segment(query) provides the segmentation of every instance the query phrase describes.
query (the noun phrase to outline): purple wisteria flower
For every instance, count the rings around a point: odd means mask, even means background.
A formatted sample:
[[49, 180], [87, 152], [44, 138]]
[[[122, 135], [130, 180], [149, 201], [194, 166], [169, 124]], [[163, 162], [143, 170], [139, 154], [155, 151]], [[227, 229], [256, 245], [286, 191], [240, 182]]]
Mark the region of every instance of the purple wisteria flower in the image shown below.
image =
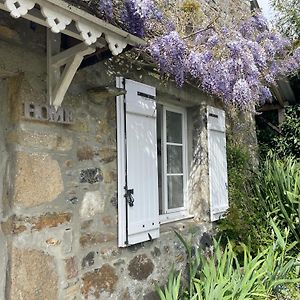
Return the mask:
[[121, 13], [121, 20], [124, 25], [128, 31], [140, 37], [144, 37], [147, 21], [151, 19], [155, 19], [160, 21], [162, 18], [162, 14], [156, 7], [153, 0], [124, 0], [124, 5], [123, 9]]
[[151, 44], [147, 49], [150, 54], [159, 67], [161, 72], [170, 74], [174, 76], [176, 81], [179, 86], [183, 86], [186, 69], [185, 68], [185, 61], [187, 49], [185, 42], [181, 39], [179, 35], [176, 31], [173, 31], [168, 34], [158, 39]]
[[298, 62], [299, 66], [300, 64], [300, 46], [294, 51], [294, 55], [293, 55], [296, 62]]
[[237, 28], [232, 27], [210, 28], [190, 37], [181, 38], [179, 34], [175, 29], [175, 25], [169, 20], [162, 19], [152, 0], [124, 0], [124, 8], [122, 12], [122, 21], [130, 32], [141, 37], [145, 34], [146, 25], [149, 19], [157, 19], [165, 30], [163, 35], [150, 40], [149, 44], [146, 49], [156, 64], [162, 75], [171, 75], [175, 80], [178, 86], [182, 86], [187, 78], [191, 79], [206, 92], [216, 96], [226, 102], [242, 107], [252, 104], [260, 104], [273, 99], [269, 87], [276, 85], [276, 81], [279, 76], [285, 76], [300, 68], [300, 46], [292, 56], [289, 52], [291, 43], [276, 32], [269, 31], [266, 19], [260, 15], [256, 15], [242, 21]]
[[252, 53], [254, 59], [257, 66], [257, 67], [262, 69], [266, 67], [267, 58], [266, 55], [264, 48], [260, 46], [257, 42], [253, 41], [248, 41], [248, 43], [247, 44]]
[[111, 20], [113, 16], [113, 7], [112, 0], [100, 0], [99, 3], [99, 10], [103, 16], [106, 20]]
[[228, 48], [230, 49], [232, 59], [233, 58], [238, 58], [242, 51], [243, 51], [243, 47], [242, 44], [238, 41], [231, 41], [227, 43]]
[[255, 14], [251, 19], [253, 26], [257, 29], [262, 32], [268, 29], [268, 22], [266, 18], [261, 14]]
[[145, 19], [143, 18], [137, 13], [135, 0], [125, 0], [124, 2], [124, 6], [121, 13], [121, 20], [127, 30], [131, 33], [140, 37], [144, 37], [145, 29]]
[[212, 36], [208, 38], [207, 43], [206, 43], [209, 48], [212, 48], [216, 46], [219, 42], [219, 38], [218, 34], [216, 34], [212, 35]]
[[244, 79], [238, 79], [233, 88], [232, 97], [232, 102], [235, 104], [240, 105], [244, 105], [246, 106], [247, 104], [252, 102], [252, 95], [251, 90], [249, 86], [247, 81]]
[[265, 41], [264, 39], [263, 45], [265, 52], [268, 57], [269, 60], [274, 58], [274, 57], [276, 53], [276, 49], [272, 42], [268, 39], [266, 39]]
[[260, 95], [260, 103], [263, 104], [267, 102], [271, 102], [272, 98], [272, 94], [269, 88], [265, 86], [261, 86], [259, 90], [260, 94], [259, 97]]

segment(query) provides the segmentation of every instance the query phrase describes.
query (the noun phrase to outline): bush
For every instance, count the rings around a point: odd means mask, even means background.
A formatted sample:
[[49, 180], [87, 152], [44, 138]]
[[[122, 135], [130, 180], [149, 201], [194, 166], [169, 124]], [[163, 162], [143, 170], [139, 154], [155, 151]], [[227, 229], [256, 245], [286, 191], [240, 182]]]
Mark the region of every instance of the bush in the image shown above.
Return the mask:
[[285, 119], [283, 123], [282, 123], [280, 127], [282, 131], [282, 135], [274, 138], [274, 151], [279, 157], [283, 157], [292, 156], [296, 158], [300, 158], [300, 105], [295, 106], [286, 108]]
[[290, 157], [282, 160], [280, 160], [273, 156], [270, 156], [263, 165], [259, 174], [256, 186], [256, 194], [263, 210], [265, 217], [269, 216], [275, 219], [281, 230], [287, 227], [290, 229], [292, 241], [297, 241], [299, 248], [300, 246], [300, 161]]
[[229, 199], [230, 207], [225, 219], [220, 220], [218, 223], [218, 231], [224, 245], [230, 240], [233, 246], [235, 251], [243, 252], [243, 248], [239, 244], [243, 243], [250, 247], [252, 253], [256, 253], [260, 247], [268, 242], [268, 222], [262, 209], [260, 203], [255, 195], [255, 190], [256, 174], [251, 163], [250, 154], [247, 146], [236, 144], [234, 139], [229, 135], [227, 139], [228, 183], [229, 181]]
[[[167, 285], [164, 290], [158, 288], [159, 297], [163, 300], [191, 299], [198, 300], [225, 300], [266, 299], [273, 295], [277, 294], [286, 284], [300, 282], [299, 274], [295, 273], [296, 267], [298, 263], [296, 258], [291, 257], [287, 254], [294, 248], [295, 243], [289, 245], [287, 241], [289, 232], [285, 230], [285, 235], [282, 235], [273, 221], [272, 224], [276, 237], [271, 245], [253, 257], [252, 256], [247, 246], [243, 245], [243, 260], [241, 265], [231, 244], [229, 241], [223, 251], [219, 242], [214, 241], [213, 252], [208, 256], [202, 249], [198, 249], [192, 256], [191, 246], [178, 234], [186, 249], [188, 258], [189, 282], [188, 286], [180, 295], [179, 290], [179, 283], [181, 279], [181, 272], [177, 276], [172, 272]], [[176, 291], [174, 294], [170, 291]]]

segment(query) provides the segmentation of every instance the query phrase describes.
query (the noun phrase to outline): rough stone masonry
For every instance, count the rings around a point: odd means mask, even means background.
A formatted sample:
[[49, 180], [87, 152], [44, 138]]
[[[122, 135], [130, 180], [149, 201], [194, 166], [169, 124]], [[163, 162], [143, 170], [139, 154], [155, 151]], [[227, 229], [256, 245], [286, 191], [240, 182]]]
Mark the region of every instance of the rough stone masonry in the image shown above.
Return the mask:
[[[161, 84], [157, 78], [145, 71], [129, 67], [125, 61], [101, 63], [79, 70], [63, 102], [63, 108], [72, 111], [72, 122], [47, 122], [48, 114], [37, 113], [40, 117], [24, 118], [24, 103], [35, 103], [27, 112], [33, 116], [33, 109], [46, 107], [46, 54], [45, 45], [46, 33], [44, 28], [22, 19], [14, 20], [6, 13], [0, 10], [0, 204], [0, 299], [6, 300], [105, 299], [157, 299], [154, 287], [165, 283], [172, 264], [178, 269], [185, 265], [185, 250], [174, 234], [174, 229], [181, 230], [187, 239], [192, 239], [198, 246], [204, 233], [211, 230], [208, 215], [208, 172], [205, 112], [206, 105], [214, 101], [194, 88], [177, 89], [172, 82], [166, 85]], [[116, 110], [114, 97], [94, 100], [87, 90], [97, 87], [113, 85], [118, 74], [156, 86], [161, 102], [179, 101], [187, 107], [188, 115], [190, 179], [189, 183], [191, 208], [195, 219], [162, 225], [159, 239], [123, 249], [117, 247], [117, 160], [116, 137]]]

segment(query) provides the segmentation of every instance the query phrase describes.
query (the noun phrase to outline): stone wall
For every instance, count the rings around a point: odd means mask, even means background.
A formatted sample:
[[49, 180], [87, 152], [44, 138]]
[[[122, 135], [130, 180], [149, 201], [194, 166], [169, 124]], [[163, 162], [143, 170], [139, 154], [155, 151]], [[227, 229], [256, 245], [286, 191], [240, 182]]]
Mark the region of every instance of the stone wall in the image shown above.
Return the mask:
[[[202, 234], [211, 230], [211, 226], [208, 222], [208, 192], [205, 107], [209, 99], [195, 88], [187, 87], [179, 90], [173, 83], [161, 83], [156, 75], [127, 65], [122, 59], [87, 67], [78, 72], [63, 102], [64, 107], [70, 108], [74, 111], [75, 124], [67, 125], [23, 120], [22, 105], [24, 101], [46, 104], [46, 75], [45, 30], [24, 20], [14, 20], [5, 13], [0, 11], [0, 78], [4, 78], [0, 85], [0, 156], [0, 187], [1, 199], [0, 204], [1, 222], [0, 241], [2, 246], [0, 250], [0, 271], [5, 275], [0, 278], [0, 299], [14, 300], [67, 299], [155, 299], [154, 286], [165, 283], [168, 272], [173, 263], [178, 268], [185, 264], [185, 256], [183, 247], [175, 236], [174, 229], [181, 230], [187, 239], [193, 239], [197, 245], [203, 241]], [[123, 249], [117, 247], [117, 191], [116, 110], [114, 98], [96, 99], [87, 91], [94, 87], [114, 85], [115, 75], [122, 75], [157, 87], [159, 101], [188, 106], [190, 153], [190, 178], [189, 182], [191, 210], [195, 215], [194, 220], [185, 221], [162, 225], [160, 239]]]

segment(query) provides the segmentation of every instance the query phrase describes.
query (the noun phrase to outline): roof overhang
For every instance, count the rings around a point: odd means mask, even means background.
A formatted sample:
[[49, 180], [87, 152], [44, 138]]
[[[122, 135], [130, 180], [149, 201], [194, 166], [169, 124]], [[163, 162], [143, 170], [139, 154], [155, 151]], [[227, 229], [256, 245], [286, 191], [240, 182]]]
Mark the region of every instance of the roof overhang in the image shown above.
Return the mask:
[[[57, 107], [61, 105], [68, 88], [85, 55], [89, 55], [96, 51], [96, 48], [109, 48], [113, 55], [118, 55], [125, 49], [127, 45], [133, 46], [142, 45], [146, 45], [144, 40], [127, 32], [88, 13], [61, 0], [0, 0], [0, 9], [8, 11], [13, 18], [23, 18], [48, 28], [47, 43], [48, 93], [49, 102]], [[60, 52], [60, 44], [57, 46], [57, 39], [53, 38], [54, 34], [58, 34], [61, 33], [81, 41], [78, 45]]]
[[88, 13], [61, 0], [0, 0], [0, 9], [8, 11], [12, 17], [17, 18], [21, 17], [50, 28], [52, 32], [57, 33], [61, 32], [67, 35], [83, 41], [88, 46], [97, 42], [99, 46], [107, 43], [113, 55], [119, 55], [127, 45], [137, 46], [135, 45], [145, 44], [144, 40], [133, 35]]

